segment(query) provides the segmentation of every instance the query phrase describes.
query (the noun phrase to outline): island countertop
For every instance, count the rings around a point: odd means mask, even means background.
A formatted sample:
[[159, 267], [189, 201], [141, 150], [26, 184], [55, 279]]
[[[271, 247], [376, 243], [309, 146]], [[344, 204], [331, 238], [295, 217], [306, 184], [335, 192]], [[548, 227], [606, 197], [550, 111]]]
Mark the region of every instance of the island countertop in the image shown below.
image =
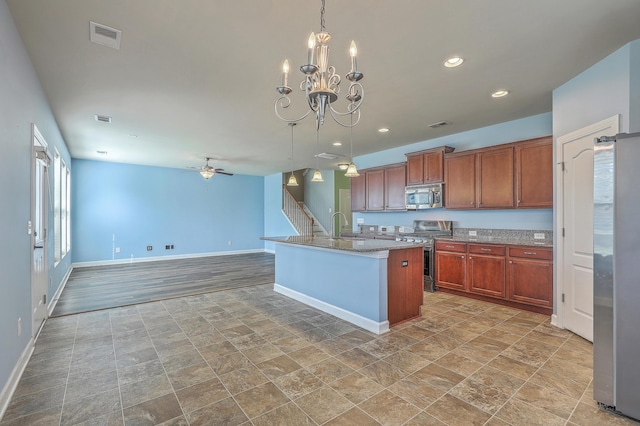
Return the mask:
[[270, 241], [295, 245], [300, 245], [318, 248], [339, 250], [355, 252], [371, 252], [391, 250], [415, 248], [425, 246], [421, 243], [409, 242], [403, 242], [391, 240], [348, 238], [332, 239], [328, 237], [308, 236], [281, 236], [277, 237], [261, 237], [262, 240]]

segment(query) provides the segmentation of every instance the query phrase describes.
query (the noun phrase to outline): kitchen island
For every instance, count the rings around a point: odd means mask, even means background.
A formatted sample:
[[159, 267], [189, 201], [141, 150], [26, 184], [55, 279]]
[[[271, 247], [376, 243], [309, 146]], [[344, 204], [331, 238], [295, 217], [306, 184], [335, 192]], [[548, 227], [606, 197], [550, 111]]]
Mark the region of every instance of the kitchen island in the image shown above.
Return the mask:
[[287, 237], [263, 237], [264, 240], [275, 242], [275, 291], [352, 323], [377, 334], [387, 332], [390, 326], [419, 316], [423, 298], [423, 246], [415, 243], [351, 238], [337, 239], [309, 236], [291, 236]]

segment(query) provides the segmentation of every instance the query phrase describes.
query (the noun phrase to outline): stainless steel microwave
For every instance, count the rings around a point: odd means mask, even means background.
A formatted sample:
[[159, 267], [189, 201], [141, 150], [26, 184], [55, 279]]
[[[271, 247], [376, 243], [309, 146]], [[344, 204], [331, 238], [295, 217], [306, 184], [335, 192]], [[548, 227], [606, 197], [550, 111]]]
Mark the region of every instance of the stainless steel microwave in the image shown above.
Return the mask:
[[405, 202], [407, 210], [418, 210], [436, 208], [443, 208], [443, 183], [435, 183], [433, 184], [415, 186], [407, 186], [405, 189]]

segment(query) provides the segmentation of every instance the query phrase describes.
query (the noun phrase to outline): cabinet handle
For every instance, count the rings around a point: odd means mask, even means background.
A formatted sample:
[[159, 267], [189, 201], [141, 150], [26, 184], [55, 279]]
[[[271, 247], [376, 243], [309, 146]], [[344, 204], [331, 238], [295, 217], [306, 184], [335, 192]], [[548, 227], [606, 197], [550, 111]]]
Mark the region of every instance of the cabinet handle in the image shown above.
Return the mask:
[[509, 261], [509, 264], [512, 264], [513, 262], [514, 261]]
[[481, 248], [481, 251], [490, 251], [493, 249], [487, 248]]
[[472, 258], [472, 256], [469, 256], [470, 261]]
[[527, 255], [536, 255], [536, 252], [524, 251], [524, 254]]
[[473, 200], [471, 203], [470, 201], [470, 205], [474, 205], [474, 204]]
[[455, 246], [449, 245], [447, 245], [446, 248], [453, 249], [455, 248]]
[[466, 257], [464, 255], [460, 257], [463, 259]]

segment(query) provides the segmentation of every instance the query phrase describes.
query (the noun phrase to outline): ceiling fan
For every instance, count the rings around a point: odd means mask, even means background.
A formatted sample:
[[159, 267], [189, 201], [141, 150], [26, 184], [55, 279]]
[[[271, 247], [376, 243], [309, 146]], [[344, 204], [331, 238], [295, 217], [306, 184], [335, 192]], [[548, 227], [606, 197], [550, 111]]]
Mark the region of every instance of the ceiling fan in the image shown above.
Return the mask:
[[233, 176], [233, 173], [225, 172], [224, 169], [219, 168], [215, 168], [209, 165], [210, 157], [206, 157], [206, 164], [199, 169], [197, 169], [203, 178], [207, 179], [207, 180], [216, 174], [220, 174], [229, 176]]

